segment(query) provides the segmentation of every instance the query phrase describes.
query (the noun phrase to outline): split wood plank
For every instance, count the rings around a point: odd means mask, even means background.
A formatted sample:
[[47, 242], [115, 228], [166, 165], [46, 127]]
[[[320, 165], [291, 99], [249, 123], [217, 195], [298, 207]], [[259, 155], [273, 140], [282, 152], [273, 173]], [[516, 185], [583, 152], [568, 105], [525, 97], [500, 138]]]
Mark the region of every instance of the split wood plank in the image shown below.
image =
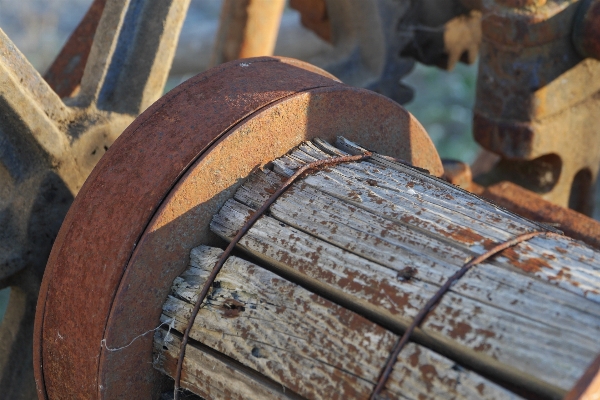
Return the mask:
[[[218, 352], [194, 341], [190, 341], [186, 347], [186, 354], [182, 371], [181, 387], [202, 396], [205, 400], [222, 399], [241, 400], [256, 399], [299, 400], [303, 398], [289, 391], [286, 392], [284, 387], [267, 379], [267, 378]], [[154, 365], [156, 369], [171, 377], [175, 376], [178, 359], [181, 348], [181, 338], [176, 332], [159, 329], [156, 333], [154, 339]], [[162, 320], [169, 318], [163, 315]]]
[[[370, 163], [355, 163], [337, 166], [334, 170], [321, 172], [308, 177], [304, 182], [332, 195], [356, 202], [357, 193], [362, 193], [358, 207], [366, 207], [375, 212], [382, 211], [392, 213], [397, 210], [404, 211], [400, 218], [396, 217], [394, 222], [414, 224], [418, 228], [427, 229], [432, 235], [451, 237], [454, 242], [462, 243], [476, 250], [481, 246], [488, 248], [496, 243], [529, 231], [536, 225], [532, 222], [502, 210], [489, 215], [490, 204], [472, 194], [432, 177], [418, 173], [399, 163], [396, 169], [376, 169], [377, 174], [370, 174]], [[600, 302], [600, 292], [596, 284], [600, 276], [600, 262], [599, 253], [585, 244], [567, 238], [550, 241], [540, 237], [519, 246], [525, 250], [516, 254], [511, 249], [502, 253], [517, 268], [535, 268], [538, 277], [562, 286], [569, 290]], [[311, 156], [303, 152], [308, 146], [303, 145], [289, 156], [283, 157], [274, 163], [283, 162], [290, 157], [314, 160], [315, 150], [311, 148]], [[527, 258], [532, 246], [538, 246], [546, 250]], [[411, 171], [407, 175], [400, 169]], [[328, 156], [321, 151], [321, 158]], [[470, 206], [470, 210], [464, 208], [465, 204]], [[489, 212], [480, 213], [480, 208]], [[383, 182], [380, 188], [377, 182]], [[548, 259], [553, 261], [549, 266]], [[391, 181], [394, 185], [387, 185]], [[592, 285], [585, 285], [591, 281]]]
[[[412, 317], [441, 283], [471, 256], [482, 252], [486, 246], [539, 226], [495, 207], [448, 185], [441, 185], [441, 189], [412, 171], [408, 178], [400, 171], [359, 163], [331, 168], [309, 176], [283, 196], [270, 210], [275, 219], [268, 225], [265, 217], [243, 240], [241, 245], [270, 264], [286, 263], [310, 275], [408, 318]], [[597, 302], [600, 276], [594, 250], [566, 238], [552, 242], [539, 238], [471, 271], [443, 301], [423, 327], [444, 334], [463, 344], [567, 389], [574, 383], [598, 349], [599, 310]], [[241, 226], [249, 211], [229, 203], [213, 221], [213, 231], [228, 238]], [[275, 162], [275, 169], [288, 175], [301, 164], [325, 156], [310, 148], [309, 153], [299, 150]], [[254, 206], [272, 191], [269, 187], [258, 188], [254, 196], [245, 184], [235, 197]], [[416, 269], [416, 278], [402, 282], [406, 268]], [[475, 209], [476, 218], [454, 209], [455, 204], [468, 210]], [[292, 204], [303, 190], [305, 201]], [[327, 216], [318, 223], [327, 206], [331, 208]], [[414, 233], [412, 240], [406, 241], [407, 229]], [[276, 184], [282, 178], [273, 178], [269, 183]], [[440, 203], [445, 192], [447, 201]]]
[[[293, 192], [285, 195], [270, 208], [270, 216], [315, 237], [348, 251], [360, 257], [391, 268], [401, 275], [406, 273], [406, 268], [414, 268], [417, 278], [422, 281], [438, 285], [443, 284], [465, 261], [464, 251], [434, 237], [425, 236], [403, 225], [393, 224], [366, 210], [348, 205], [310, 187], [297, 187]], [[600, 335], [600, 308], [591, 306], [589, 301], [582, 301], [580, 296], [557, 287], [548, 285], [531, 276], [513, 270], [505, 271], [499, 263], [483, 263], [461, 280], [459, 289], [454, 289], [468, 297], [517, 314], [521, 313], [525, 290], [528, 294], [526, 308], [527, 316], [545, 324], [575, 332], [587, 332], [587, 336]], [[263, 179], [274, 174], [270, 171], [263, 174], [256, 174], [248, 186], [254, 189], [250, 191], [244, 186], [235, 197], [251, 206], [262, 201], [261, 193], [271, 191], [271, 186]], [[427, 267], [416, 270], [416, 267], [423, 264]], [[489, 290], [491, 285], [496, 285], [494, 292]], [[298, 207], [302, 207], [303, 213], [297, 213]], [[563, 319], [554, 319], [558, 313]], [[554, 303], [553, 307], [548, 307], [549, 302]]]
[[[287, 389], [306, 397], [318, 399], [366, 398], [372, 390], [375, 381], [397, 337], [388, 331], [344, 308], [330, 302], [262, 268], [232, 256], [225, 264], [199, 314], [191, 334], [192, 338], [284, 385]], [[474, 373], [419, 345], [412, 344], [402, 351], [383, 398], [430, 399], [505, 399], [517, 397]], [[172, 294], [164, 305], [163, 321], [175, 318], [175, 330], [181, 331], [185, 328], [200, 289], [222, 250], [202, 246], [192, 251], [190, 268], [174, 282]], [[191, 373], [195, 380], [205, 382], [208, 365], [193, 352], [186, 354], [184, 381]], [[178, 352], [178, 340], [175, 336], [162, 347], [159, 336], [155, 343], [160, 359], [171, 357], [171, 365]], [[203, 396], [212, 389], [205, 384], [195, 392]], [[249, 396], [248, 398], [273, 398], [271, 394], [266, 397]]]
[[[581, 374], [589, 361], [598, 345], [593, 338], [549, 326], [527, 318], [527, 312], [522, 316], [496, 308], [494, 304], [480, 303], [455, 292], [469, 283], [460, 282], [453, 290], [445, 296], [438, 307], [428, 318], [422, 328], [429, 334], [438, 332], [462, 345], [487, 355], [521, 371], [532, 373], [550, 383], [564, 386], [566, 390]], [[418, 280], [418, 275], [411, 279], [406, 279], [396, 271], [356, 256], [268, 217], [263, 217], [240, 242], [240, 246], [266, 263], [276, 267], [285, 264], [304, 274], [341, 290], [358, 299], [365, 300], [383, 310], [388, 310], [404, 321], [409, 321], [435, 292], [439, 286]], [[221, 210], [239, 218], [237, 228], [247, 219], [251, 211], [239, 203], [229, 203]], [[231, 238], [237, 229], [224, 229], [216, 217], [212, 226], [215, 233]], [[473, 280], [481, 280], [474, 269], [466, 275], [474, 276]], [[488, 288], [483, 295], [493, 295], [496, 287]], [[523, 306], [527, 311], [527, 300], [521, 295]], [[425, 265], [412, 264], [418, 272]]]

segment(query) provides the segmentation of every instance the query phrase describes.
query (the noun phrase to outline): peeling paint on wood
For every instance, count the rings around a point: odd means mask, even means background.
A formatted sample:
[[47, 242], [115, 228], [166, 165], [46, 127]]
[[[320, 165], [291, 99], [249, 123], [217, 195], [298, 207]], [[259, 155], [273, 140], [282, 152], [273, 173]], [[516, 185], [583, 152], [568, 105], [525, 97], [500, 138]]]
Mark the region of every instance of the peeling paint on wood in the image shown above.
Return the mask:
[[[188, 343], [183, 369], [182, 387], [200, 395], [207, 400], [228, 398], [233, 400], [262, 399], [301, 400], [300, 396], [296, 395], [281, 385], [266, 379], [256, 372], [229, 358], [218, 352], [196, 342]], [[173, 332], [167, 334], [166, 330], [158, 330], [154, 339], [154, 367], [173, 378], [175, 373], [181, 342], [180, 336]]]
[[[367, 162], [338, 165], [310, 174], [289, 188], [241, 240], [238, 247], [252, 257], [258, 265], [233, 257], [225, 264], [196, 320], [191, 337], [217, 354], [225, 369], [231, 360], [255, 374], [254, 390], [262, 390], [260, 398], [281, 398], [282, 393], [273, 389], [273, 382], [288, 391], [286, 395], [313, 398], [367, 398], [396, 338], [439, 287], [466, 262], [500, 242], [544, 227], [497, 207], [461, 189], [378, 154]], [[513, 394], [486, 380], [509, 376], [545, 389], [551, 398], [562, 398], [600, 350], [600, 252], [570, 238], [535, 238], [505, 251], [472, 269], [451, 288], [413, 337], [414, 341], [403, 350], [384, 394], [390, 398], [515, 398]], [[254, 211], [299, 167], [316, 160], [361, 149], [341, 138], [337, 148], [317, 140], [305, 143], [272, 163], [272, 170], [255, 171], [213, 219], [211, 230], [229, 241]], [[163, 307], [163, 322], [175, 317], [175, 330], [183, 331], [198, 293], [221, 250], [201, 247], [192, 252], [190, 269], [174, 282], [173, 291]], [[209, 397], [224, 390], [236, 391], [233, 375], [221, 375], [218, 387], [205, 383], [213, 380], [201, 356], [187, 356], [184, 378], [198, 394]], [[177, 355], [178, 343], [162, 347], [156, 334], [157, 368], [172, 376], [168, 361]]]
[[[468, 193], [398, 164], [395, 169], [364, 162], [338, 166], [312, 174], [298, 183], [271, 207], [270, 216], [262, 218], [239, 245], [268, 264], [286, 264], [303, 273], [385, 309], [403, 318], [412, 318], [439, 286], [465, 262], [494, 244], [528, 231], [541, 229], [537, 224], [500, 209]], [[507, 251], [469, 272], [442, 301], [422, 327], [427, 330], [440, 333], [463, 345], [566, 389], [571, 387], [600, 348], [597, 338], [600, 333], [600, 272], [597, 253], [588, 246], [567, 238], [556, 240], [536, 238]], [[252, 209], [256, 207], [281, 180], [280, 175], [289, 175], [304, 163], [330, 156], [314, 146], [306, 144], [274, 162], [274, 171], [257, 171], [213, 220], [212, 229], [224, 238], [231, 237]], [[410, 280], [402, 278], [407, 267], [416, 271]]]
[[[306, 398], [323, 399], [367, 398], [396, 339], [395, 335], [352, 312], [328, 301], [260, 267], [232, 256], [224, 266], [196, 320], [190, 337], [283, 385], [288, 394], [298, 394]], [[389, 398], [507, 399], [518, 398], [498, 386], [419, 345], [411, 344], [402, 352], [385, 394]], [[200, 289], [222, 250], [202, 246], [192, 251], [190, 268], [174, 282], [172, 293], [163, 307], [163, 321], [175, 318], [175, 330], [181, 331], [185, 328]], [[219, 386], [206, 384], [215, 373], [206, 367], [207, 356], [195, 350], [187, 354], [184, 379], [191, 390], [203, 396], [237, 390], [237, 381], [220, 378]], [[164, 341], [165, 334], [162, 330], [155, 339], [158, 367], [168, 374], [174, 372], [175, 360], [179, 344], [176, 335]], [[234, 304], [239, 313], [233, 319], [224, 308], [224, 304]], [[261, 385], [262, 396], [281, 399], [282, 393], [267, 392]], [[225, 368], [222, 361], [215, 359], [210, 363], [221, 371]], [[243, 382], [240, 390], [247, 390], [247, 384]], [[246, 398], [257, 398], [254, 392]]]

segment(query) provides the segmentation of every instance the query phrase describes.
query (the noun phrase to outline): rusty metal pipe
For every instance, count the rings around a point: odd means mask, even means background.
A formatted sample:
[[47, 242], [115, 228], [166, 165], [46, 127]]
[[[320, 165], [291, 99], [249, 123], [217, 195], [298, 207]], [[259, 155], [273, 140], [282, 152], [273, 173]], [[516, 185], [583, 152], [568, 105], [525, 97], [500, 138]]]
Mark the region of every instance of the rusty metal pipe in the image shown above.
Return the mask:
[[286, 0], [224, 0], [222, 7], [219, 28], [211, 61], [212, 66], [237, 59], [261, 56], [269, 56], [273, 54], [284, 6]]

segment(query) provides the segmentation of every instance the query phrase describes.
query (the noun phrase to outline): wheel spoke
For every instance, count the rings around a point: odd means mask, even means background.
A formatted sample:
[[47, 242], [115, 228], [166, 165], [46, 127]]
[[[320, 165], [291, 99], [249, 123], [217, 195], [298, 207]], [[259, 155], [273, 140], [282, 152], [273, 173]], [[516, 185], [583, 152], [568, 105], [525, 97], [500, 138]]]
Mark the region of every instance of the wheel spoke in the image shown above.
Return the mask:
[[[162, 95], [189, 0], [96, 0], [47, 73], [45, 81], [4, 33], [0, 32], [0, 287], [11, 286], [10, 303], [0, 331], [0, 398], [35, 399], [32, 365], [33, 320], [40, 283], [51, 248], [71, 202], [96, 163], [127, 125], [143, 110]], [[65, 103], [60, 97], [71, 97]], [[44, 382], [38, 382], [38, 388], [43, 388]]]
[[272, 55], [274, 50], [280, 23], [285, 3], [283, 0], [224, 0], [222, 7], [219, 28], [212, 56], [211, 65], [213, 66], [240, 58], [245, 58]]
[[2, 116], [2, 123], [0, 130], [3, 136], [27, 135], [32, 138], [49, 157], [55, 162], [61, 159], [68, 146], [67, 136], [57, 128], [57, 122], [67, 118], [69, 111], [62, 101], [4, 33], [0, 29], [0, 86], [2, 90], [0, 94], [0, 112]]
[[91, 48], [96, 30], [103, 12], [107, 0], [95, 0], [80, 23], [70, 36], [65, 45], [44, 76], [44, 78], [56, 93], [62, 98], [72, 96], [80, 85], [84, 70]]
[[107, 3], [94, 40], [82, 81], [80, 99], [82, 105], [87, 106], [96, 103], [97, 109], [137, 115], [162, 95], [163, 90], [171, 65], [180, 31], [190, 0], [138, 0], [124, 1], [112, 0]]

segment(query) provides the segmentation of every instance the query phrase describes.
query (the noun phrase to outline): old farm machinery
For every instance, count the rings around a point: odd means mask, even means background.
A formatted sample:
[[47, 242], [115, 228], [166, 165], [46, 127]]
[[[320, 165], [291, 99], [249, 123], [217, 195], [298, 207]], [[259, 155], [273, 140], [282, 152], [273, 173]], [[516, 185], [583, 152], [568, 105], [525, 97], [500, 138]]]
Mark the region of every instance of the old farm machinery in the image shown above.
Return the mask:
[[[3, 286], [11, 286], [11, 300], [0, 330], [1, 391], [9, 398], [159, 398], [176, 383], [204, 397], [398, 397], [404, 381], [413, 382], [410, 396], [562, 398], [581, 398], [597, 385], [598, 272], [599, 223], [563, 206], [587, 212], [599, 164], [593, 116], [597, 107], [597, 1], [517, 1], [447, 2], [434, 13], [428, 13], [438, 2], [292, 2], [303, 14], [303, 22], [333, 44], [321, 64], [330, 72], [290, 59], [258, 58], [227, 62], [191, 79], [160, 99], [187, 7], [187, 1], [96, 1], [43, 80], [5, 36], [1, 37], [2, 109], [0, 168], [2, 212], [1, 261]], [[357, 166], [329, 166], [319, 173], [340, 175], [347, 184], [312, 195], [314, 201], [334, 196], [348, 217], [337, 221], [334, 213], [317, 221], [272, 216], [286, 233], [330, 247], [306, 252], [309, 262], [293, 259], [294, 245], [246, 240], [215, 282], [186, 349], [199, 364], [177, 364], [184, 327], [210, 269], [207, 264], [240, 227], [221, 208], [242, 191], [253, 170], [273, 171], [262, 194], [240, 202], [251, 209], [287, 175], [314, 160], [360, 154], [362, 146], [375, 152], [366, 171], [356, 172]], [[474, 133], [479, 142], [504, 158], [473, 184], [467, 167], [442, 163], [422, 126], [400, 106], [379, 94], [345, 85], [340, 80], [372, 89], [402, 102], [410, 99], [410, 90], [398, 82], [416, 60], [450, 68], [459, 58], [472, 61], [483, 37]], [[443, 300], [416, 332], [390, 377], [381, 379], [396, 336], [406, 332], [415, 313], [447, 278], [447, 272], [522, 235], [540, 235], [482, 262], [481, 273], [444, 298], [455, 306], [462, 297], [477, 300], [467, 308], [455, 307], [447, 319], [432, 314], [450, 312]], [[256, 1], [225, 2], [215, 62], [252, 54], [252, 22], [259, 10], [277, 15], [281, 8], [261, 9]], [[258, 346], [260, 325], [244, 326], [243, 342], [214, 341], [215, 335], [232, 338], [248, 315], [293, 320], [300, 305], [317, 328], [331, 315], [330, 328], [312, 331], [306, 321], [264, 329], [263, 336], [282, 328], [286, 338], [308, 335], [311, 340], [283, 343], [294, 351]], [[344, 227], [357, 218], [356, 206], [383, 227], [377, 235], [351, 226], [345, 229], [363, 236], [311, 231], [311, 225]], [[436, 179], [441, 176], [538, 222], [530, 222]], [[358, 271], [326, 271], [327, 257], [358, 258]], [[491, 275], [513, 291], [492, 291], [474, 286], [473, 279], [489, 282]], [[478, 319], [464, 316], [508, 298], [508, 305]], [[259, 281], [236, 281], [233, 263], [257, 274]], [[539, 348], [510, 331], [514, 325], [540, 338]], [[420, 248], [385, 238], [384, 230], [397, 239], [413, 235]], [[397, 184], [404, 179], [402, 195], [381, 193]], [[386, 251], [402, 255], [386, 262], [375, 256]], [[553, 324], [544, 306], [557, 300]], [[371, 334], [375, 348], [357, 348]], [[349, 370], [353, 354], [368, 357]], [[370, 239], [375, 255], [357, 245]], [[311, 349], [329, 346], [334, 350], [317, 355]], [[374, 268], [370, 282], [358, 272]], [[273, 302], [276, 313], [255, 304]], [[206, 328], [202, 318], [223, 324]], [[431, 259], [444, 261], [442, 274]], [[279, 159], [309, 139], [298, 152]], [[331, 277], [346, 274], [347, 285]], [[397, 283], [386, 287], [391, 270]], [[587, 245], [559, 235], [555, 228]], [[285, 291], [296, 296], [276, 300]], [[379, 287], [389, 300], [375, 296]], [[383, 392], [370, 390], [382, 381]], [[194, 273], [185, 272], [192, 258]]]

